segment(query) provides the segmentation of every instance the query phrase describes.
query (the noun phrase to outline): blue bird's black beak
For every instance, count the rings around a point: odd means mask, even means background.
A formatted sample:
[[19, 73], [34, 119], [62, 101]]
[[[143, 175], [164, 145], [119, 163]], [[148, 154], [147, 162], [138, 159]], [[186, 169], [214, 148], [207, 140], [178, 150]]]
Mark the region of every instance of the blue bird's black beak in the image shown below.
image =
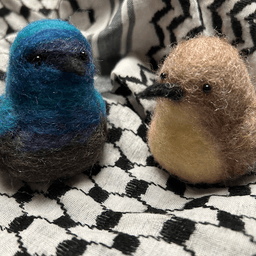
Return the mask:
[[152, 98], [165, 98], [170, 99], [174, 101], [181, 101], [184, 96], [184, 92], [182, 88], [179, 85], [166, 83], [157, 83], [148, 87], [143, 91], [137, 95], [139, 98], [143, 98], [147, 99]]
[[70, 54], [56, 51], [54, 52], [45, 51], [45, 52], [41, 51], [43, 52], [38, 52], [34, 53], [27, 57], [27, 59], [29, 62], [37, 67], [40, 67], [42, 63], [44, 63], [50, 66], [52, 66], [59, 70], [70, 73], [74, 73], [80, 76], [82, 76], [86, 74], [86, 64], [88, 63], [89, 59], [89, 58], [84, 50], [78, 54]]
[[72, 73], [76, 73], [76, 74], [81, 76], [85, 75], [86, 71], [86, 69], [84, 61], [79, 58], [75, 56], [68, 56], [63, 59], [60, 60], [58, 67], [58, 69], [63, 71], [65, 72]]

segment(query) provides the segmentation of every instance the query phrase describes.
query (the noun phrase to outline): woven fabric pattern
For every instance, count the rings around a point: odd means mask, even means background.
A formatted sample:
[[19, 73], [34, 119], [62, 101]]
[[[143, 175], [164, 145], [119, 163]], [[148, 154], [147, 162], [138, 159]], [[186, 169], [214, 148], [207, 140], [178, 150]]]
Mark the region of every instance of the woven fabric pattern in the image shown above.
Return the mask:
[[50, 183], [28, 183], [13, 179], [1, 171], [0, 180], [0, 255], [47, 255], [65, 256], [70, 255], [141, 255], [222, 256], [256, 256], [256, 179], [254, 175], [242, 178], [228, 186], [194, 186], [186, 184], [172, 177], [154, 161], [147, 144], [146, 136], [152, 112], [156, 103], [152, 100], [140, 100], [136, 95], [154, 82], [157, 65], [168, 53], [171, 45], [177, 43], [185, 37], [192, 37], [201, 32], [206, 35], [212, 35], [216, 32], [225, 34], [231, 44], [236, 45], [243, 55], [247, 56], [251, 74], [256, 73], [256, 3], [252, 0], [110, 0], [104, 1], [96, 0], [0, 0], [0, 92], [4, 92], [9, 50], [17, 32], [32, 21], [43, 18], [58, 18], [69, 21], [82, 31], [92, 46], [94, 59], [98, 70], [95, 83], [107, 103], [108, 125], [109, 133], [100, 162], [69, 180], [60, 180]]

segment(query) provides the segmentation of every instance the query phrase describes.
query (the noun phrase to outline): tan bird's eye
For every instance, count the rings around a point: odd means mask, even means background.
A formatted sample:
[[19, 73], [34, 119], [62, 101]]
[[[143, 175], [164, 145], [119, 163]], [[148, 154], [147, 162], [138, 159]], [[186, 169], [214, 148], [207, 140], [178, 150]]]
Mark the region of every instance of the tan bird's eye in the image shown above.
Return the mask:
[[166, 73], [161, 73], [160, 76], [160, 77], [163, 81], [167, 76]]
[[210, 93], [211, 91], [211, 86], [208, 84], [204, 84], [203, 87], [203, 92], [206, 93]]

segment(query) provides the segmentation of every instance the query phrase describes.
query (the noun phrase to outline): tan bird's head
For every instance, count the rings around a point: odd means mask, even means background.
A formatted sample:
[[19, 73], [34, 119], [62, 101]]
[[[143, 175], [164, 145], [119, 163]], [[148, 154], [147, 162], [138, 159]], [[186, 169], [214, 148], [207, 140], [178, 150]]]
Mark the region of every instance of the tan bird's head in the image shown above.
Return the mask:
[[157, 83], [147, 89], [142, 96], [143, 97], [167, 98], [175, 102], [187, 102], [193, 105], [194, 104], [217, 111], [222, 109], [237, 114], [233, 109], [237, 109], [237, 103], [244, 110], [251, 102], [252, 98], [255, 94], [254, 88], [251, 83], [244, 61], [240, 56], [238, 50], [230, 45], [226, 40], [216, 37], [200, 36], [189, 40], [183, 41], [173, 48], [168, 56], [159, 70], [159, 77]]
[[244, 61], [236, 48], [232, 46], [224, 39], [217, 37], [198, 36], [198, 37], [182, 42], [172, 49], [159, 70], [158, 81], [139, 95], [143, 98], [157, 98], [157, 104], [148, 135], [150, 149], [155, 158], [162, 166], [173, 174], [184, 180], [194, 183], [214, 183], [233, 178], [245, 173], [246, 167], [254, 161], [254, 153], [246, 152], [246, 156], [240, 151], [256, 146], [255, 140], [248, 139], [256, 125], [255, 118], [249, 116], [256, 110], [255, 98], [256, 100], [255, 90], [252, 84]]

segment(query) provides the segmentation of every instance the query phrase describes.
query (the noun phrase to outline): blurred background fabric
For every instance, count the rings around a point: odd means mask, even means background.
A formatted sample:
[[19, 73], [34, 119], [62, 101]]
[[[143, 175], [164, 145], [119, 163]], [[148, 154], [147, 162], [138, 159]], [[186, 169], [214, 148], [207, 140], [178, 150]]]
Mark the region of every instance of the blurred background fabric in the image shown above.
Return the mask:
[[230, 43], [238, 48], [246, 59], [253, 80], [256, 73], [256, 2], [251, 0], [63, 0], [0, 0], [0, 93], [4, 93], [10, 46], [20, 30], [32, 21], [45, 18], [66, 20], [76, 26], [91, 43], [97, 72], [95, 84], [107, 103], [109, 133], [101, 159], [96, 165], [73, 178], [46, 183], [28, 183], [11, 178], [4, 172], [0, 172], [0, 255], [8, 256], [49, 255], [63, 256], [74, 255], [127, 255], [142, 256], [146, 255], [239, 256], [256, 255], [256, 179], [254, 175], [244, 177], [227, 185], [192, 185], [186, 184], [172, 177], [154, 161], [147, 144], [146, 135], [155, 104], [155, 100], [140, 100], [136, 95], [154, 82], [159, 66], [173, 45], [184, 39], [193, 37], [200, 33], [211, 36], [216, 34], [225, 35]]

